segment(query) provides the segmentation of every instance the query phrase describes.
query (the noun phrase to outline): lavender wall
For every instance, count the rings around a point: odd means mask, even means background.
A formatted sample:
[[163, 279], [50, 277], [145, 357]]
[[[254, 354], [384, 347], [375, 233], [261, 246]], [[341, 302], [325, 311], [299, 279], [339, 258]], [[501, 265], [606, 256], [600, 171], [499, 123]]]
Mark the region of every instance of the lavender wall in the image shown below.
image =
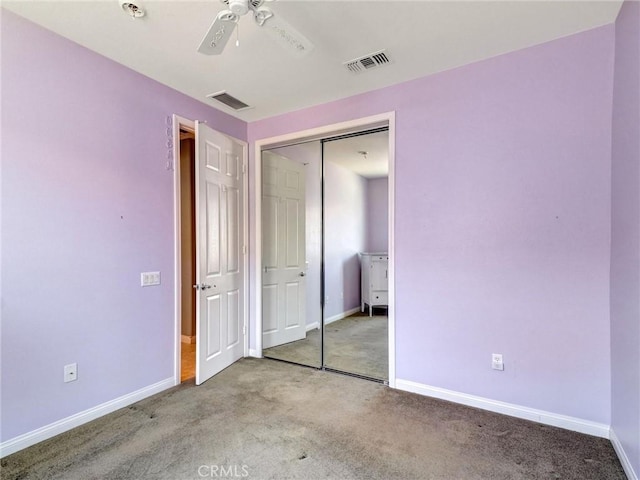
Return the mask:
[[[395, 222], [397, 378], [609, 424], [610, 416], [609, 280], [611, 115], [614, 28], [610, 25], [407, 83], [249, 124], [249, 141], [395, 110], [396, 114], [396, 175]], [[490, 370], [491, 352], [504, 354], [505, 372]]]
[[640, 138], [638, 134], [640, 130], [640, 3], [627, 1], [623, 5], [615, 26], [616, 33], [613, 105], [612, 162], [611, 287], [611, 301], [612, 411], [611, 426], [623, 447], [636, 476], [640, 475]]
[[325, 304], [324, 317], [326, 321], [360, 306], [360, 263], [358, 254], [366, 249], [366, 179], [331, 161], [331, 158], [325, 158]]
[[366, 210], [366, 221], [367, 227], [366, 250], [370, 252], [388, 252], [388, 178], [367, 179], [366, 193], [367, 197]]
[[[166, 170], [167, 148], [166, 117], [174, 113], [193, 119], [207, 120], [210, 126], [235, 137], [246, 138], [246, 124], [191, 99], [3, 10], [2, 15], [2, 282], [2, 435], [4, 441], [173, 376], [174, 343], [173, 222], [173, 173]], [[162, 286], [140, 288], [140, 271], [162, 271]], [[78, 381], [63, 384], [63, 365], [78, 362]]]

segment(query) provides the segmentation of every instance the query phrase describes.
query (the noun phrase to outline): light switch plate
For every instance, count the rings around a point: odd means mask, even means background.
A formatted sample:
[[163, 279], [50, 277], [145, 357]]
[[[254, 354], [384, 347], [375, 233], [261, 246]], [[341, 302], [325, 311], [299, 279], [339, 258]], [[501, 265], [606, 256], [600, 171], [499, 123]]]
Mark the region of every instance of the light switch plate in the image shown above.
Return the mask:
[[161, 284], [161, 279], [160, 272], [142, 272], [141, 275], [141, 286], [145, 287], [146, 286], [153, 286]]

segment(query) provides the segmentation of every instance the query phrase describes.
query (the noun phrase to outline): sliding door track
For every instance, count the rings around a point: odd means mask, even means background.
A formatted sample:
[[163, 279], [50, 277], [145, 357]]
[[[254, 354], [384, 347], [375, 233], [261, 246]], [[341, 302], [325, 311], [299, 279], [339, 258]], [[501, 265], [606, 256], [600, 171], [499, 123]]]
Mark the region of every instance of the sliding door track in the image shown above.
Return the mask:
[[340, 370], [324, 366], [321, 370], [333, 373], [341, 374], [341, 375], [353, 377], [378, 383], [388, 386], [388, 380], [379, 379], [355, 373], [347, 372]]
[[355, 373], [348, 372], [328, 367], [319, 367], [300, 363], [284, 359], [277, 358], [273, 357], [263, 356], [264, 359], [285, 363], [292, 365], [304, 367], [320, 371], [324, 371], [328, 372], [361, 379], [378, 383], [388, 386], [389, 385], [388, 380], [385, 380], [372, 377]]

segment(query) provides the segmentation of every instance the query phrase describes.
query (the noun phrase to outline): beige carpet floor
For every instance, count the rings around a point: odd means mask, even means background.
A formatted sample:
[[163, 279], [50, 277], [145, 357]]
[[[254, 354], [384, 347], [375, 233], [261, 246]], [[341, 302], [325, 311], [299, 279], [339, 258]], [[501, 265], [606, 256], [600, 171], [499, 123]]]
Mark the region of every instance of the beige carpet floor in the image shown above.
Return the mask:
[[3, 480], [32, 479], [63, 480], [185, 480], [211, 478], [288, 479], [417, 479], [450, 480], [511, 479], [624, 480], [624, 474], [610, 441], [391, 389], [378, 383], [263, 359], [243, 359], [197, 388], [191, 381], [2, 459], [0, 475]]
[[[365, 376], [380, 380], [388, 380], [388, 317], [384, 315], [376, 315], [369, 317], [367, 313], [357, 313], [343, 319], [331, 323], [325, 326], [325, 366], [333, 369]], [[319, 368], [321, 364], [320, 354], [321, 342], [320, 330], [315, 329], [308, 332], [305, 339], [263, 350], [263, 356], [292, 362]], [[375, 313], [386, 312], [386, 309], [376, 309]]]

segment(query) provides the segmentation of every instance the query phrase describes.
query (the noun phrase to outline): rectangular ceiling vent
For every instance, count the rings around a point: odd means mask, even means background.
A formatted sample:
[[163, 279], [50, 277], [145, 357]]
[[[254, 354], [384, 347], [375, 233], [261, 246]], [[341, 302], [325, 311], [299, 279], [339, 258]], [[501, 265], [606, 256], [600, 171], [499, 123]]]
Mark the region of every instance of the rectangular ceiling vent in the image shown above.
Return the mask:
[[238, 111], [250, 108], [251, 107], [247, 104], [229, 94], [224, 91], [219, 92], [207, 95], [207, 97], [217, 101], [231, 108], [236, 111]]
[[359, 73], [381, 66], [392, 63], [392, 61], [386, 50], [381, 50], [343, 63], [350, 72], [355, 73]]

